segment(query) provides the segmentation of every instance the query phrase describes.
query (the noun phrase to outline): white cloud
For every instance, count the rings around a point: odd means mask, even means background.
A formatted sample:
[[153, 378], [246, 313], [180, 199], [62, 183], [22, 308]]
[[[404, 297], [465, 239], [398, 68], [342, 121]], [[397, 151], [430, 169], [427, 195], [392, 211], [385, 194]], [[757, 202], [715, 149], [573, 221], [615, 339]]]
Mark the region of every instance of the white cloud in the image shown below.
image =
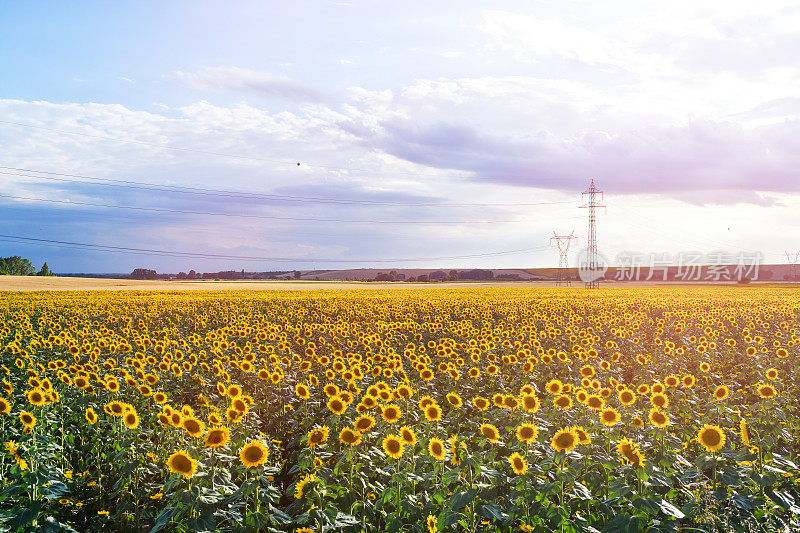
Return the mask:
[[178, 79], [196, 89], [206, 91], [227, 91], [247, 93], [265, 97], [274, 97], [297, 102], [322, 101], [327, 98], [322, 92], [314, 88], [295, 81], [290, 78], [233, 66], [218, 66], [214, 67], [206, 67], [194, 72], [176, 71], [172, 74]]

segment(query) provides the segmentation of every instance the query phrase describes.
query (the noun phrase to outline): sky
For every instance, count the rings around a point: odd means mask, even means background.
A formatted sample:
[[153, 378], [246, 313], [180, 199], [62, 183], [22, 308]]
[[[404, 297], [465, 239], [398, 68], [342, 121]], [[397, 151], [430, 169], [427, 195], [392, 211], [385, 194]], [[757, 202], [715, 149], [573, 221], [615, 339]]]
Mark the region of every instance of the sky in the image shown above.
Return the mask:
[[597, 215], [597, 248], [613, 263], [630, 254], [759, 254], [766, 263], [785, 263], [785, 251], [798, 251], [796, 211], [800, 204], [800, 62], [800, 6], [790, 1], [733, 2], [531, 1], [391, 2], [386, 1], [204, 2], [0, 2], [0, 256], [22, 255], [57, 272], [125, 272], [150, 267], [160, 272], [353, 268], [520, 268], [557, 266], [559, 257], [550, 237], [575, 232], [570, 262], [587, 245], [588, 221], [581, 194], [592, 179], [604, 194]]

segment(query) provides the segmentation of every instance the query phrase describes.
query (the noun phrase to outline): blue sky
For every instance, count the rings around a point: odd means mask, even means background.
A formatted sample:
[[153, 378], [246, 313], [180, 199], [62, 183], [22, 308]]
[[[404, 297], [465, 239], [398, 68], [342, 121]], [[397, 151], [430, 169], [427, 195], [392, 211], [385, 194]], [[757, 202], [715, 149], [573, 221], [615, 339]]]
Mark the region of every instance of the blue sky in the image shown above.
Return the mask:
[[[0, 234], [114, 246], [241, 256], [298, 258], [290, 268], [364, 267], [525, 267], [556, 265], [558, 253], [546, 247], [553, 232], [578, 234], [577, 252], [586, 239], [585, 210], [578, 210], [580, 195], [593, 177], [607, 193], [597, 232], [601, 251], [611, 258], [621, 252], [760, 251], [769, 262], [782, 261], [783, 250], [800, 248], [790, 237], [796, 230], [800, 69], [792, 53], [800, 43], [800, 10], [789, 2], [644, 5], [639, 2], [460, 2], [456, 10], [447, 2], [81, 2], [2, 3], [0, 40], [0, 166], [146, 183], [367, 202], [358, 204], [271, 201], [102, 186], [89, 179], [43, 180], [29, 171], [0, 173]], [[123, 254], [0, 240], [0, 255], [23, 255], [61, 272], [126, 272], [143, 265], [160, 271], [288, 268], [286, 263]], [[525, 253], [446, 260], [379, 262], [385, 259], [454, 257], [522, 249]], [[87, 203], [163, 210], [147, 211], [83, 205]], [[458, 208], [429, 204], [473, 204]]]

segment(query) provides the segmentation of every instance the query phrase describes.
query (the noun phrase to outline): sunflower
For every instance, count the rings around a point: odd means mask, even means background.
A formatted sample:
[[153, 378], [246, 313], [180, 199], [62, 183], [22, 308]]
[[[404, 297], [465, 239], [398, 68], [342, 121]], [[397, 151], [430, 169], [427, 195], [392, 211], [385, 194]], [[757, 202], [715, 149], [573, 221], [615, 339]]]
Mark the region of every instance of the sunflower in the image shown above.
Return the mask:
[[599, 414], [599, 417], [602, 424], [606, 426], [611, 427], [617, 424], [621, 419], [621, 414], [615, 409], [611, 407], [603, 409]]
[[227, 396], [231, 398], [232, 399], [234, 399], [238, 397], [242, 394], [242, 389], [239, 385], [233, 384], [231, 384], [227, 389]]
[[520, 442], [529, 443], [535, 441], [538, 436], [538, 429], [535, 425], [527, 423], [523, 423], [517, 427], [516, 434], [517, 437]]
[[358, 431], [363, 433], [369, 431], [375, 424], [375, 418], [369, 415], [361, 415], [354, 423], [354, 428]]
[[36, 388], [26, 392], [26, 397], [28, 401], [31, 405], [38, 406], [44, 405], [46, 401], [45, 395], [44, 391]]
[[206, 447], [217, 448], [224, 446], [230, 441], [230, 430], [226, 427], [215, 427], [206, 432], [204, 443]]
[[138, 415], [134, 409], [125, 413], [122, 418], [125, 426], [129, 429], [134, 429], [138, 428], [139, 424], [139, 419]]
[[620, 460], [622, 464], [630, 463], [637, 466], [643, 466], [644, 458], [638, 448], [638, 446], [626, 438], [622, 438], [617, 445], [617, 451], [620, 456]]
[[553, 379], [547, 383], [546, 388], [547, 392], [554, 395], [561, 393], [562, 389], [563, 389], [563, 385], [561, 381], [557, 379]]
[[525, 411], [529, 413], [533, 413], [537, 411], [540, 407], [540, 403], [537, 397], [532, 393], [526, 393], [521, 396], [522, 407]]
[[636, 400], [636, 396], [634, 392], [627, 388], [623, 388], [618, 394], [619, 401], [624, 405], [628, 406], [633, 404]]
[[122, 402], [114, 401], [106, 405], [110, 413], [115, 416], [121, 416], [125, 411], [125, 406]]
[[4, 414], [8, 414], [11, 410], [12, 405], [10, 401], [6, 398], [0, 397], [0, 413]]
[[668, 414], [654, 407], [650, 411], [648, 417], [651, 423], [655, 426], [659, 428], [664, 428], [668, 426], [670, 422], [670, 419]]
[[424, 412], [426, 420], [430, 422], [435, 422], [441, 420], [441, 409], [438, 404], [433, 403], [426, 406]]
[[636, 428], [640, 428], [644, 425], [644, 421], [639, 417], [635, 417], [632, 422]]
[[161, 392], [157, 392], [153, 394], [153, 396], [154, 401], [158, 404], [162, 404], [166, 402], [167, 401], [167, 397], [165, 393]]
[[463, 401], [459, 395], [455, 393], [449, 393], [445, 396], [449, 404], [456, 408], [460, 408], [463, 404]]
[[690, 374], [683, 375], [682, 382], [684, 386], [685, 387], [690, 388], [694, 386], [696, 382], [696, 379], [694, 375]]
[[708, 452], [714, 452], [719, 450], [724, 447], [725, 441], [725, 435], [723, 431], [719, 426], [706, 424], [698, 432], [697, 440]]
[[579, 442], [579, 435], [571, 428], [562, 428], [556, 432], [551, 441], [551, 445], [554, 450], [558, 451], [571, 452], [576, 447]]
[[490, 424], [482, 424], [479, 429], [482, 436], [492, 443], [498, 442], [499, 438], [499, 432], [495, 426]]
[[591, 443], [591, 436], [586, 432], [582, 426], [574, 426], [571, 428], [578, 436], [579, 440], [579, 444], [583, 445]]
[[340, 415], [347, 409], [347, 405], [342, 399], [337, 396], [333, 396], [328, 402], [326, 407], [335, 414]]
[[586, 401], [586, 405], [590, 408], [597, 411], [601, 410], [605, 405], [605, 400], [599, 396], [594, 394], [587, 397]]
[[[294, 497], [297, 499], [302, 499], [306, 488], [309, 484], [313, 484], [317, 479], [315, 475], [311, 474], [307, 474], [299, 481], [295, 484]], [[312, 533], [314, 531], [309, 529]], [[299, 533], [299, 529], [297, 533]]]
[[573, 404], [572, 400], [569, 396], [565, 395], [561, 395], [556, 397], [553, 401], [554, 406], [560, 409], [565, 410], [571, 408]]
[[763, 398], [771, 398], [775, 397], [777, 393], [775, 388], [770, 385], [766, 384], [760, 384], [757, 389], [760, 397]]
[[431, 438], [428, 443], [428, 451], [431, 456], [435, 459], [440, 460], [444, 460], [446, 456], [447, 452], [446, 444], [443, 440], [436, 438]]
[[26, 411], [21, 411], [19, 414], [19, 418], [26, 430], [31, 430], [35, 425], [37, 420], [35, 416], [31, 413]]
[[428, 533], [436, 533], [438, 530], [437, 520], [436, 517], [431, 514], [429, 514], [426, 520], [426, 524], [428, 531]]
[[415, 445], [417, 442], [417, 438], [416, 434], [413, 429], [406, 425], [400, 428], [400, 437], [405, 445]]
[[90, 407], [86, 409], [85, 413], [85, 417], [87, 421], [91, 424], [92, 424], [96, 423], [98, 419], [97, 415], [92, 407]]
[[176, 474], [178, 474], [188, 479], [194, 476], [197, 470], [197, 461], [189, 456], [187, 452], [183, 450], [180, 450], [170, 455], [167, 461], [167, 465], [170, 471]]
[[325, 443], [328, 439], [329, 432], [329, 428], [326, 426], [319, 428], [315, 428], [309, 431], [307, 439], [308, 445], [312, 448], [317, 445]]
[[384, 407], [382, 413], [381, 413], [384, 420], [390, 423], [394, 423], [398, 421], [402, 416], [402, 412], [399, 406], [395, 404], [391, 404]]
[[710, 371], [710, 364], [706, 362], [702, 362], [699, 367], [702, 372], [706, 373]]
[[744, 445], [749, 447], [751, 445], [750, 438], [749, 430], [746, 423], [745, 418], [741, 418], [739, 423], [740, 429], [740, 434], [742, 442]]
[[778, 377], [778, 370], [774, 368], [771, 368], [767, 370], [766, 375], [768, 379], [772, 380], [776, 380]]
[[652, 406], [658, 408], [663, 409], [669, 406], [669, 398], [664, 393], [660, 392], [652, 395], [650, 399]]
[[182, 424], [183, 429], [187, 431], [191, 436], [201, 438], [205, 431], [205, 424], [201, 421], [194, 417], [188, 417], [183, 419]]
[[265, 464], [269, 456], [269, 451], [260, 440], [251, 440], [251, 442], [247, 443], [240, 449], [239, 458], [243, 465], [248, 468], [253, 468]]
[[528, 469], [528, 466], [526, 461], [519, 453], [515, 452], [508, 458], [510, 463], [511, 467], [515, 474], [520, 475], [526, 473]]
[[718, 401], [723, 400], [729, 396], [729, 388], [725, 385], [720, 385], [714, 390], [713, 395], [714, 399]]
[[399, 459], [402, 455], [404, 450], [404, 446], [400, 438], [391, 434], [383, 439], [382, 444], [383, 449], [386, 455], [394, 459]]
[[350, 446], [355, 446], [361, 442], [361, 434], [359, 431], [349, 428], [345, 428], [340, 431], [339, 436], [340, 443]]

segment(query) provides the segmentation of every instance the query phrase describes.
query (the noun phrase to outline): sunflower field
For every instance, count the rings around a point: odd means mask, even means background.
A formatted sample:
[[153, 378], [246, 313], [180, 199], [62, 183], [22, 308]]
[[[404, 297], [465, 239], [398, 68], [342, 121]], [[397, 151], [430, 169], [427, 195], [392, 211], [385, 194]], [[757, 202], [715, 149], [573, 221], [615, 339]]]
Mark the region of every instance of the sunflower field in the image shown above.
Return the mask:
[[800, 301], [794, 288], [746, 286], [579, 290], [512, 288], [280, 291], [0, 293], [0, 435], [0, 531], [86, 531], [475, 532], [800, 531], [798, 362]]

